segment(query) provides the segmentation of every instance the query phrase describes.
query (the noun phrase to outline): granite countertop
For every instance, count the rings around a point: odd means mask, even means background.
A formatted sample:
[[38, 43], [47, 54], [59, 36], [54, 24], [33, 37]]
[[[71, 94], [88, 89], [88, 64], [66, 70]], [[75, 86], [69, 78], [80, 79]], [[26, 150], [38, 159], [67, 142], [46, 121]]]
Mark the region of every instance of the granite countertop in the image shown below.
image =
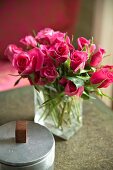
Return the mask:
[[[83, 126], [70, 140], [66, 141], [62, 140], [59, 138], [55, 137], [56, 143], [55, 170], [113, 170], [113, 112], [98, 99], [97, 99], [92, 102], [93, 101], [85, 101], [84, 103], [83, 122]], [[25, 88], [21, 88], [0, 93], [0, 125], [1, 125], [7, 122], [14, 120], [22, 119], [33, 120], [34, 112], [33, 93], [33, 89], [30, 87], [23, 87]]]

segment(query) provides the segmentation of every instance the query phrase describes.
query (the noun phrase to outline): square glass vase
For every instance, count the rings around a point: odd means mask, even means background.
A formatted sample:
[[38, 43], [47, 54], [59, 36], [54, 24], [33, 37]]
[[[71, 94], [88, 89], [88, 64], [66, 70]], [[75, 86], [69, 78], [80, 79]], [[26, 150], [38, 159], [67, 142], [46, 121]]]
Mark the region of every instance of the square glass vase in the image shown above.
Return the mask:
[[38, 123], [46, 127], [55, 135], [63, 139], [67, 140], [75, 134], [82, 126], [82, 100], [80, 97], [74, 96], [70, 96], [72, 97], [62, 94], [64, 93], [60, 93], [53, 91], [44, 89], [38, 92], [38, 91], [34, 89], [34, 103], [35, 113], [34, 122], [37, 123]]

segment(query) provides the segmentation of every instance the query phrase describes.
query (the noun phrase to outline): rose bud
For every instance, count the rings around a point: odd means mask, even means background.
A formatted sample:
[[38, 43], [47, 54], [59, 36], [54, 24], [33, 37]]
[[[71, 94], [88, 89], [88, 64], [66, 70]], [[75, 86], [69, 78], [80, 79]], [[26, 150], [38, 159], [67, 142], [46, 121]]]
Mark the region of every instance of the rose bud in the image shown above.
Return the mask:
[[58, 73], [59, 72], [57, 72], [55, 67], [51, 67], [47, 66], [45, 67], [43, 67], [40, 72], [41, 77], [47, 79], [48, 82], [52, 82], [55, 81], [56, 77], [57, 79]]
[[91, 44], [90, 47], [89, 51], [91, 52], [89, 53], [94, 53], [95, 49], [96, 49], [96, 45], [95, 44]]
[[97, 67], [101, 62], [103, 58], [103, 53], [104, 55], [105, 51], [103, 48], [99, 48], [99, 49], [96, 53], [91, 56], [90, 66], [95, 67]]
[[82, 50], [85, 45], [87, 48], [90, 43], [90, 40], [85, 39], [87, 38], [81, 37], [77, 39], [78, 49], [78, 50]]
[[97, 71], [93, 73], [90, 79], [90, 82], [93, 84], [98, 86], [98, 88], [104, 88], [108, 87], [112, 82], [113, 84], [113, 66], [105, 66], [101, 68]]
[[75, 95], [79, 97], [81, 96], [84, 90], [84, 87], [82, 86], [78, 88], [76, 86], [72, 81], [68, 81], [65, 87], [65, 94], [69, 96], [71, 96]]

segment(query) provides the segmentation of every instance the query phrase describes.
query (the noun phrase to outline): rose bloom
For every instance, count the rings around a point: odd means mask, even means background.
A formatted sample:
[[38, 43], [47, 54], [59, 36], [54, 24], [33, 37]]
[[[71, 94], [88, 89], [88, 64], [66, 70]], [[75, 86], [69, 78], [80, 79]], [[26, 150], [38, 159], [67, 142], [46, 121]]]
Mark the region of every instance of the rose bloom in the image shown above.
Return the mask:
[[69, 55], [69, 49], [66, 43], [60, 42], [61, 43], [57, 43], [49, 49], [49, 55], [52, 59], [53, 57], [53, 62], [57, 64], [55, 65], [58, 66], [62, 63], [66, 61]]
[[12, 61], [14, 54], [18, 54], [22, 52], [22, 49], [17, 47], [16, 45], [12, 44], [10, 45], [8, 45], [4, 53], [4, 55], [8, 57], [8, 58], [12, 63]]
[[113, 66], [107, 66], [109, 65], [105, 66], [101, 68], [92, 74], [91, 79], [90, 77], [90, 82], [93, 84], [98, 86], [98, 88], [104, 88], [108, 87], [112, 82], [113, 84]]
[[51, 82], [55, 81], [56, 77], [57, 79], [58, 73], [59, 72], [57, 72], [55, 67], [45, 66], [47, 67], [43, 67], [40, 71], [40, 76], [45, 79], [48, 81], [46, 82]]
[[47, 28], [45, 29], [44, 29], [39, 32], [38, 33], [36, 37], [35, 38], [40, 44], [49, 46], [54, 44], [62, 42], [66, 42], [69, 46], [71, 49], [72, 47], [72, 45], [70, 43], [70, 38], [65, 34], [67, 33], [63, 33], [59, 31], [54, 31], [53, 29]]
[[40, 44], [40, 48], [42, 52], [46, 55], [50, 54], [49, 53], [48, 51], [49, 49], [47, 45], [44, 45]]
[[53, 44], [57, 43], [64, 42], [68, 44], [70, 44], [70, 38], [65, 34], [67, 33], [63, 33], [59, 31], [55, 31], [53, 35], [52, 34]]
[[71, 44], [69, 36], [65, 33], [64, 33], [58, 31], [54, 32], [54, 33], [52, 37], [52, 40], [53, 44], [59, 43], [63, 43], [67, 44], [68, 48], [69, 48], [70, 52], [73, 52], [75, 49], [73, 45]]
[[14, 67], [19, 71], [17, 72], [21, 72], [20, 73], [24, 71], [29, 67], [31, 59], [29, 54], [26, 52], [22, 52], [18, 54], [16, 54], [14, 55], [12, 63]]
[[70, 65], [71, 69], [75, 71], [75, 72], [79, 70], [79, 69], [83, 69], [85, 65], [85, 61], [86, 62], [88, 58], [88, 54], [85, 52], [80, 51], [76, 50], [72, 53], [71, 52], [70, 60], [71, 58], [71, 62]]
[[44, 60], [45, 55], [40, 48], [34, 48], [30, 50], [29, 50], [28, 54], [29, 52], [31, 59], [31, 63], [32, 67], [31, 65], [33, 71], [37, 72], [38, 71], [42, 68]]
[[87, 48], [90, 43], [90, 40], [85, 39], [87, 38], [81, 37], [77, 39], [78, 49], [78, 50], [82, 50], [85, 45]]
[[52, 44], [52, 35], [54, 34], [54, 30], [49, 28], [46, 28], [42, 30], [38, 32], [38, 33], [35, 38], [39, 43], [44, 45], [48, 45]]
[[23, 37], [20, 41], [20, 42], [28, 47], [36, 47], [37, 46], [37, 42], [33, 36], [29, 35], [27, 37], [26, 35], [24, 39]]
[[54, 63], [49, 53], [49, 51], [46, 45], [40, 45], [40, 48], [44, 55], [44, 59], [43, 66], [51, 65], [50, 66], [50, 67], [55, 65], [54, 64]]
[[81, 96], [84, 90], [84, 87], [82, 86], [78, 88], [76, 86], [72, 81], [68, 81], [65, 87], [65, 94], [69, 96], [71, 96], [75, 95], [79, 97]]
[[91, 56], [90, 66], [95, 67], [97, 67], [101, 62], [103, 58], [104, 53], [105, 55], [105, 50], [103, 48], [99, 48], [99, 50]]
[[44, 56], [42, 52], [39, 50], [41, 49], [35, 48], [33, 49], [28, 52], [22, 52], [18, 54], [15, 54], [13, 58], [13, 62], [12, 60], [13, 65], [18, 71], [19, 73], [23, 74], [27, 75], [25, 74], [29, 74], [35, 71], [39, 71], [41, 68], [43, 64]]

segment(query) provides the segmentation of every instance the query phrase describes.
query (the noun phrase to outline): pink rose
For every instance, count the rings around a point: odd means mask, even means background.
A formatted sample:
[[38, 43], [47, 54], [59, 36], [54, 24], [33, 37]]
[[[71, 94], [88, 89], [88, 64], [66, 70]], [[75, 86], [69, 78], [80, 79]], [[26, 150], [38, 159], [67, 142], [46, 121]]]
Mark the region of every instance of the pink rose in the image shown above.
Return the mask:
[[75, 95], [80, 97], [82, 94], [84, 90], [84, 87], [82, 86], [78, 88], [76, 86], [72, 81], [68, 81], [65, 87], [65, 94], [69, 96], [71, 96]]
[[20, 52], [22, 53], [16, 54], [14, 55], [12, 63], [14, 67], [19, 71], [17, 72], [21, 72], [20, 73], [24, 71], [29, 67], [31, 59], [29, 54], [25, 52]]
[[100, 69], [93, 73], [90, 79], [91, 83], [96, 85], [97, 83], [98, 87], [99, 88], [104, 88], [108, 87], [112, 82], [113, 84], [113, 66], [105, 66], [101, 68]]
[[44, 29], [39, 32], [38, 33], [36, 37], [34, 38], [41, 44], [46, 45], [50, 45], [52, 42], [52, 37], [54, 33], [54, 30], [53, 30], [49, 28], [46, 28]]
[[36, 48], [33, 49], [28, 52], [22, 52], [18, 54], [15, 54], [13, 58], [13, 62], [12, 60], [13, 65], [18, 71], [20, 73], [24, 75], [29, 74], [36, 71], [36, 72], [40, 70], [43, 64], [44, 56], [44, 55], [41, 51], [40, 49]]
[[103, 48], [99, 48], [99, 49], [96, 53], [91, 56], [90, 66], [95, 67], [97, 67], [101, 62], [103, 58], [103, 53], [104, 55], [105, 51]]
[[68, 37], [66, 33], [62, 33], [62, 32], [57, 31], [55, 32], [54, 33], [52, 37], [52, 44], [61, 43], [66, 43], [68, 47], [71, 52], [75, 49], [73, 45], [70, 43], [70, 40], [69, 35]]
[[54, 59], [53, 60], [54, 64], [56, 64], [56, 66], [60, 66], [58, 65], [66, 61], [69, 55], [69, 49], [66, 43], [60, 42], [61, 43], [57, 43], [49, 49], [49, 56]]
[[28, 53], [30, 54], [31, 60], [32, 70], [36, 71], [35, 72], [39, 71], [42, 67], [43, 66], [44, 58], [45, 55], [40, 48], [35, 48], [31, 49]]
[[47, 66], [48, 64], [53, 66], [53, 64], [54, 66], [53, 61], [49, 54], [49, 51], [46, 45], [40, 45], [40, 48], [44, 55], [44, 61], [43, 66]]
[[58, 32], [60, 31], [55, 31], [53, 35], [52, 36], [52, 41], [54, 44], [57, 43], [64, 42], [68, 44], [70, 44], [70, 38], [65, 34], [67, 33]]
[[69, 54], [69, 48], [65, 42], [59, 42], [61, 43], [56, 43], [54, 47], [55, 47], [55, 52], [56, 50], [57, 55], [62, 56], [66, 56], [64, 55], [68, 56]]
[[50, 54], [49, 53], [48, 50], [49, 50], [48, 46], [44, 45], [41, 44], [40, 47], [41, 51], [46, 55]]
[[45, 79], [48, 81], [46, 82], [51, 82], [55, 81], [56, 77], [57, 79], [58, 73], [59, 72], [57, 72], [55, 67], [51, 67], [48, 66], [44, 67], [43, 67], [40, 72], [40, 76]]
[[22, 52], [22, 49], [17, 47], [16, 45], [12, 44], [10, 45], [8, 45], [4, 53], [4, 55], [8, 57], [8, 58], [12, 63], [13, 56], [14, 54], [18, 54]]
[[87, 38], [81, 37], [77, 39], [78, 49], [78, 50], [82, 50], [85, 45], [87, 48], [90, 43], [90, 40], [85, 39]]
[[79, 69], [83, 69], [88, 58], [88, 54], [85, 52], [80, 51], [76, 50], [72, 53], [71, 52], [70, 60], [71, 58], [71, 62], [70, 65], [71, 69], [75, 71], [75, 72], [79, 70]]
[[37, 46], [37, 42], [33, 36], [29, 35], [27, 37], [26, 35], [24, 39], [23, 37], [20, 41], [20, 42], [28, 47], [36, 47]]
[[55, 31], [49, 28], [45, 28], [47, 29], [44, 29], [39, 32], [38, 33], [36, 37], [35, 38], [40, 44], [47, 45], [48, 46], [49, 44], [49, 46], [55, 44], [55, 43], [66, 42], [70, 47], [71, 49], [72, 47], [70, 43], [70, 38], [65, 34], [67, 33], [58, 32], [60, 31]]

